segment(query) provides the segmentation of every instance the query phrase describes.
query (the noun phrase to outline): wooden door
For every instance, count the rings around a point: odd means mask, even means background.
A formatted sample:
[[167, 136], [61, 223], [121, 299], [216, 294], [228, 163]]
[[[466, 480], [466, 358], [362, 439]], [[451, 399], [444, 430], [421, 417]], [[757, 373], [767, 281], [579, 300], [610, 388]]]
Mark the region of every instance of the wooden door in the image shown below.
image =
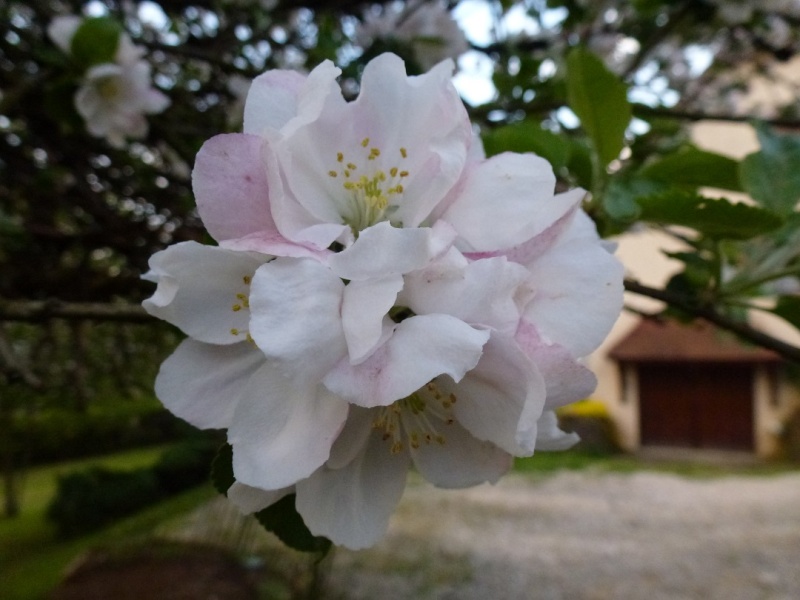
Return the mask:
[[752, 364], [728, 363], [657, 363], [638, 365], [640, 411], [641, 441], [643, 445], [656, 445], [746, 450], [753, 450], [753, 368]]

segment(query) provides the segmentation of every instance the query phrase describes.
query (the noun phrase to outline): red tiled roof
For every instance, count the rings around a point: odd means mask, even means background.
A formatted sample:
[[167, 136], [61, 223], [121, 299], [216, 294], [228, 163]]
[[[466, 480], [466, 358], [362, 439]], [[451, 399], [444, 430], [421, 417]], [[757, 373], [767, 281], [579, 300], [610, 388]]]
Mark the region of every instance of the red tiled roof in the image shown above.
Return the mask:
[[781, 359], [779, 355], [771, 351], [741, 342], [732, 334], [703, 321], [696, 321], [690, 324], [682, 324], [672, 320], [650, 319], [642, 319], [636, 328], [610, 350], [609, 356], [617, 361], [637, 363], [646, 362], [779, 362]]

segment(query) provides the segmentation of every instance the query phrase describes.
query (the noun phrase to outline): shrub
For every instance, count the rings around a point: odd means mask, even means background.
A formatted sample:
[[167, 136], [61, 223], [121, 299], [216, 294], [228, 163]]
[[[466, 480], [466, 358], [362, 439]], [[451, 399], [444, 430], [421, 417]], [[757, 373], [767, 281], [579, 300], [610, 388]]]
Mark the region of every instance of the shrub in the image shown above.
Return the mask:
[[47, 517], [56, 523], [58, 535], [62, 537], [72, 537], [98, 529], [121, 517], [125, 516], [156, 502], [163, 497], [163, 492], [159, 489], [157, 477], [149, 468], [132, 471], [116, 471], [99, 467], [95, 467], [85, 470], [71, 473], [59, 478], [56, 496], [48, 508]]
[[70, 537], [87, 533], [105, 526], [117, 519], [127, 516], [172, 495], [209, 481], [210, 465], [219, 445], [214, 436], [199, 436], [164, 451], [156, 464], [151, 467], [130, 471], [121, 471], [98, 467], [89, 468], [64, 475], [59, 478], [55, 496], [48, 508], [47, 517], [56, 524], [59, 537]]

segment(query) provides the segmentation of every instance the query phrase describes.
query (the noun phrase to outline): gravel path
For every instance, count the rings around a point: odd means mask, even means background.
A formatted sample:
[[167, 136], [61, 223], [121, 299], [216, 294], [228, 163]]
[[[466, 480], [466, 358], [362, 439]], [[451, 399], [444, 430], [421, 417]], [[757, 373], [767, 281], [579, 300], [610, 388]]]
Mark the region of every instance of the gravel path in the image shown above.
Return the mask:
[[693, 599], [712, 600], [800, 600], [800, 473], [766, 476], [734, 476], [710, 479], [691, 479], [659, 473], [605, 474], [584, 471], [559, 473], [551, 477], [509, 476], [496, 485], [461, 491], [444, 491], [415, 483], [406, 492], [385, 539], [376, 547], [363, 552], [336, 551], [329, 580], [334, 596], [354, 600], [523, 600], [667, 600]]

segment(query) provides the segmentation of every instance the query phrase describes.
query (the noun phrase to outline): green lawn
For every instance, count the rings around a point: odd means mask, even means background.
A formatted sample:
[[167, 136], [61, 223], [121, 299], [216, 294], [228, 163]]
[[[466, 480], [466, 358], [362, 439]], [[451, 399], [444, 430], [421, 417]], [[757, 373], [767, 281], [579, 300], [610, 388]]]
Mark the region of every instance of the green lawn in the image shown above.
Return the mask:
[[154, 464], [167, 445], [124, 452], [108, 456], [67, 462], [31, 469], [25, 476], [21, 515], [14, 519], [0, 518], [0, 588], [3, 600], [32, 600], [41, 597], [58, 582], [66, 566], [76, 557], [91, 547], [109, 540], [145, 534], [160, 522], [189, 510], [214, 494], [210, 486], [186, 492], [90, 536], [61, 542], [54, 538], [54, 528], [46, 519], [45, 514], [48, 504], [55, 494], [58, 475], [90, 466], [102, 466], [117, 469], [134, 469]]

